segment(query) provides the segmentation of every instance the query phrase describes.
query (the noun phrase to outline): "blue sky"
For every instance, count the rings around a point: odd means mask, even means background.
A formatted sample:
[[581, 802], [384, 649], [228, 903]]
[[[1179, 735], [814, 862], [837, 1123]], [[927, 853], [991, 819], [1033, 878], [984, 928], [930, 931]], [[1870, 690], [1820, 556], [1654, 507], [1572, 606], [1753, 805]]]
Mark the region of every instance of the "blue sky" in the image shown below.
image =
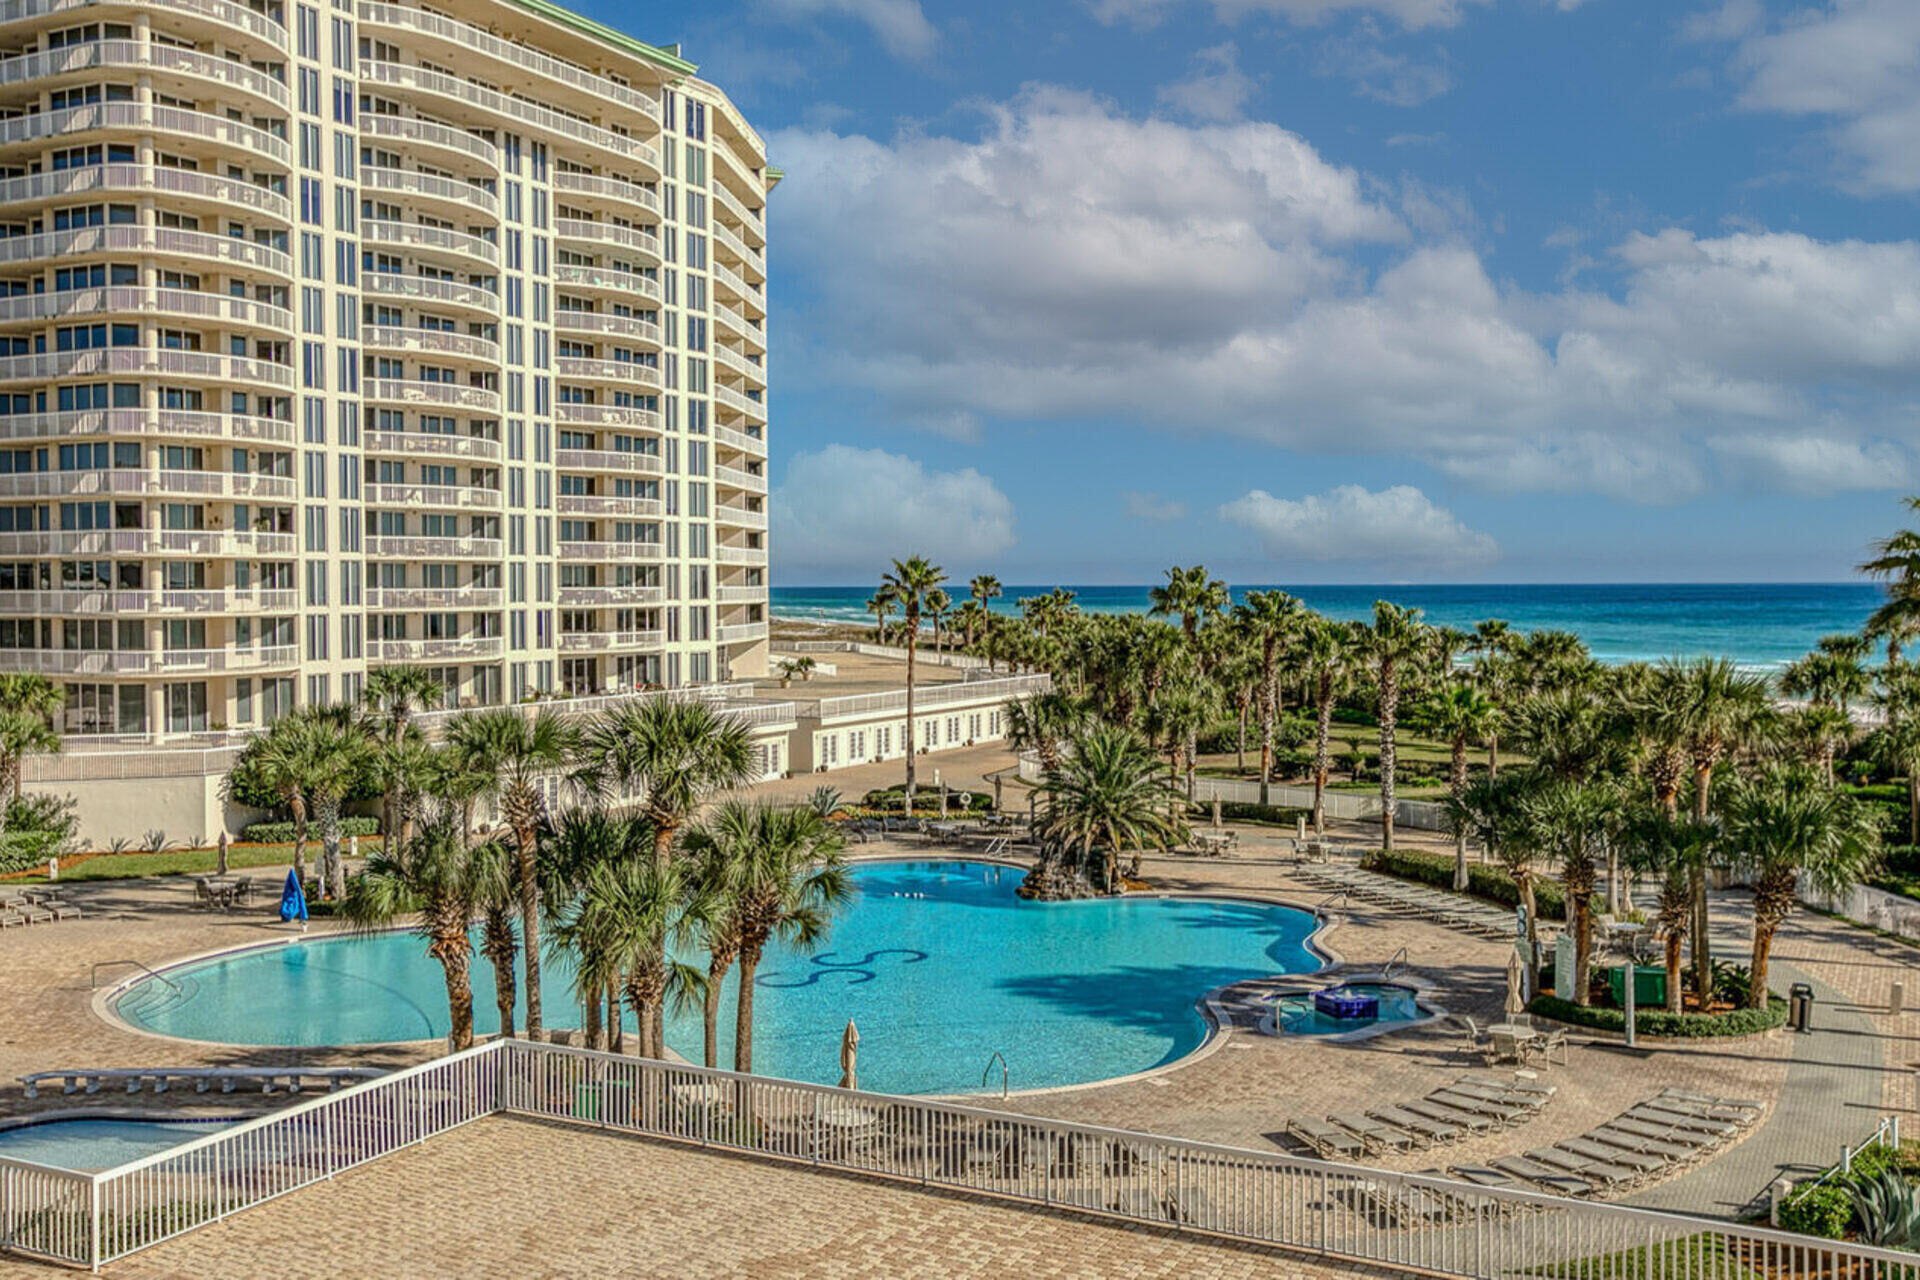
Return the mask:
[[1869, 539], [1895, 525], [1912, 476], [1920, 373], [1920, 4], [1906, 0], [1224, 0], [719, 0], [646, 9], [588, 0], [594, 16], [682, 50], [737, 99], [788, 174], [771, 207], [776, 578], [787, 584], [868, 581], [882, 556], [918, 550], [1011, 581], [1136, 582], [1197, 559], [1238, 581], [1819, 580], [1845, 578]]

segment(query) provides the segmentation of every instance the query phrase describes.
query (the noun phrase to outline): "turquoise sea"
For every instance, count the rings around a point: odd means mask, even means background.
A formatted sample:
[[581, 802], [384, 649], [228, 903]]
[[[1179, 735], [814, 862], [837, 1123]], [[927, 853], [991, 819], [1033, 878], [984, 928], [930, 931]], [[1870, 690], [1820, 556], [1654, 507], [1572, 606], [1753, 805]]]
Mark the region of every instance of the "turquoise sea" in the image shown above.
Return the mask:
[[[1701, 655], [1727, 656], [1750, 668], [1774, 668], [1807, 652], [1822, 634], [1858, 630], [1880, 597], [1881, 588], [1868, 582], [1814, 584], [1404, 585], [1275, 585], [1334, 618], [1367, 617], [1378, 598], [1422, 609], [1429, 623], [1467, 628], [1484, 618], [1503, 618], [1519, 629], [1559, 629], [1578, 633], [1601, 661], [1618, 662]], [[770, 595], [774, 614], [784, 618], [871, 622], [864, 605], [874, 588], [862, 587], [774, 587]], [[1145, 612], [1149, 586], [1070, 586], [1075, 591], [1082, 610], [1099, 613]], [[1000, 612], [1017, 612], [1016, 599], [1049, 591], [1055, 585], [1008, 585], [994, 607]], [[1258, 584], [1234, 589], [1237, 598], [1247, 589], [1268, 589]]]

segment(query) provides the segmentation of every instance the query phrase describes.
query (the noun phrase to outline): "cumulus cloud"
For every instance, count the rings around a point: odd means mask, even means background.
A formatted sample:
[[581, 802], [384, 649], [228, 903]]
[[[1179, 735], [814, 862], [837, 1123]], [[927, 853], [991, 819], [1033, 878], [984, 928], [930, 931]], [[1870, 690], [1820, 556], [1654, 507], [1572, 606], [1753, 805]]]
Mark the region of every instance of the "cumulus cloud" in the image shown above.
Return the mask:
[[1730, 0], [1696, 19], [1686, 30], [1699, 38], [1735, 41], [1730, 67], [1743, 85], [1738, 100], [1746, 108], [1826, 120], [1842, 183], [1865, 193], [1920, 191], [1920, 6], [1909, 0], [1835, 0], [1818, 8], [1796, 10], [1770, 22], [1756, 0]]
[[1912, 474], [1906, 450], [1889, 441], [1854, 441], [1809, 434], [1774, 436], [1716, 437], [1707, 441], [1724, 471], [1738, 479], [1811, 496], [1824, 496], [1843, 491], [1880, 491], [1906, 488]]
[[[966, 565], [987, 560], [1011, 548], [1015, 537], [1015, 508], [992, 480], [971, 467], [955, 471], [928, 470], [919, 460], [877, 449], [859, 449], [838, 444], [790, 458], [783, 483], [772, 496], [774, 545], [783, 576], [856, 573], [870, 576], [877, 561], [895, 555], [921, 554]], [[805, 560], [790, 559], [788, 549]]]
[[[1458, 25], [1469, 7], [1491, 4], [1493, 0], [1209, 0], [1218, 18], [1232, 22], [1252, 14], [1279, 17], [1300, 25], [1317, 25], [1344, 13], [1378, 14], [1410, 30]], [[1110, 23], [1124, 21], [1140, 25], [1155, 24], [1181, 5], [1184, 0], [1090, 0], [1090, 7], [1101, 21]], [[1580, 2], [1559, 0], [1564, 9]]]
[[1226, 122], [1240, 119], [1257, 86], [1253, 78], [1240, 69], [1236, 44], [1228, 42], [1198, 52], [1195, 56], [1196, 68], [1188, 77], [1158, 89], [1158, 101], [1181, 113], [1201, 121]]
[[1400, 484], [1375, 492], [1358, 485], [1341, 485], [1323, 494], [1286, 500], [1257, 488], [1218, 509], [1220, 518], [1254, 533], [1264, 553], [1278, 560], [1361, 563], [1402, 570], [1428, 570], [1484, 566], [1501, 554], [1494, 538], [1470, 528], [1415, 487]]
[[885, 49], [896, 57], [921, 60], [932, 53], [938, 41], [938, 33], [924, 13], [918, 0], [765, 0], [766, 7], [773, 13], [790, 18], [808, 19], [828, 16], [849, 18], [867, 26]]
[[1194, 124], [1130, 117], [1093, 97], [1040, 86], [987, 108], [986, 127], [970, 140], [908, 132], [888, 141], [802, 129], [775, 139], [790, 171], [780, 194], [788, 254], [810, 302], [800, 325], [813, 343], [796, 376], [874, 394], [901, 423], [961, 423], [986, 435], [997, 421], [1113, 419], [1193, 433], [1226, 432], [1305, 452], [1410, 456], [1488, 488], [1605, 493], [1651, 503], [1683, 499], [1710, 484], [1730, 438], [1916, 439], [1911, 405], [1920, 394], [1920, 244], [1827, 240], [1755, 229], [1705, 236], [1676, 228], [1591, 247], [1590, 286], [1533, 294], [1495, 280], [1470, 244], [1471, 211], [1328, 161], [1303, 139], [1270, 123]]
[[1178, 501], [1165, 499], [1154, 493], [1130, 491], [1123, 494], [1123, 508], [1127, 518], [1148, 523], [1170, 523], [1184, 519], [1189, 514], [1186, 504]]
[[1450, 90], [1453, 76], [1437, 55], [1431, 61], [1387, 50], [1372, 22], [1364, 22], [1352, 35], [1325, 40], [1320, 47], [1314, 70], [1322, 76], [1348, 79], [1359, 93], [1394, 106], [1415, 107]]

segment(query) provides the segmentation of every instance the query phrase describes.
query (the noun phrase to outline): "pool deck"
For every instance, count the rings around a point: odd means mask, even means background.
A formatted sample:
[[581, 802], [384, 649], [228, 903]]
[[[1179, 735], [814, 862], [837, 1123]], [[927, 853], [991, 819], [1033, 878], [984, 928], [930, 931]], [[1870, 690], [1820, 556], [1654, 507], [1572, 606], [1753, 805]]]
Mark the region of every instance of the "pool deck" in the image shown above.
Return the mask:
[[[387, 1274], [814, 1275], [1169, 1274], [1202, 1266], [1211, 1274], [1332, 1275], [1308, 1263], [1065, 1217], [864, 1183], [850, 1196], [846, 1179], [613, 1138], [495, 1119], [111, 1268], [125, 1276], [234, 1274], [234, 1258], [249, 1257], [248, 1275]], [[1407, 1170], [1513, 1154], [1583, 1132], [1670, 1084], [1769, 1101], [1770, 1112], [1747, 1138], [1711, 1161], [1632, 1198], [1638, 1202], [1717, 1215], [1735, 1214], [1782, 1172], [1827, 1163], [1889, 1113], [1913, 1117], [1915, 1016], [1886, 1013], [1888, 983], [1920, 978], [1920, 951], [1804, 912], [1785, 925], [1775, 952], [1775, 986], [1809, 980], [1819, 994], [1815, 1034], [1776, 1033], [1732, 1042], [1643, 1044], [1639, 1054], [1576, 1031], [1570, 1061], [1541, 1071], [1560, 1091], [1539, 1117], [1519, 1129], [1379, 1163]], [[94, 1013], [89, 966], [128, 959], [156, 966], [189, 955], [292, 935], [265, 908], [226, 916], [194, 910], [190, 880], [76, 883], [68, 891], [88, 918], [0, 934], [0, 1114], [138, 1107], [219, 1112], [264, 1102], [257, 1094], [22, 1098], [13, 1076], [69, 1066], [403, 1065], [429, 1055], [424, 1046], [308, 1052], [195, 1045], [145, 1035], [104, 1022]], [[1229, 1031], [1189, 1058], [1142, 1079], [981, 1100], [988, 1106], [1265, 1150], [1286, 1148], [1285, 1122], [1414, 1098], [1481, 1064], [1462, 1053], [1461, 1034], [1449, 1020], [1343, 1044]], [[1350, 970], [1376, 968], [1403, 946], [1435, 1004], [1491, 1022], [1502, 1005], [1507, 947], [1356, 905], [1325, 939]], [[1272, 832], [1246, 827], [1236, 858], [1149, 858], [1144, 876], [1163, 891], [1235, 895], [1308, 907], [1324, 898], [1277, 855]], [[971, 786], [1010, 762], [1005, 753], [983, 748], [936, 758], [950, 782]], [[1744, 960], [1745, 897], [1731, 892], [1715, 899], [1719, 955]], [[563, 1202], [523, 1172], [578, 1160], [606, 1176], [569, 1180]], [[954, 849], [910, 837], [854, 847], [859, 855], [954, 856]], [[898, 774], [898, 764], [831, 775], [829, 782], [852, 794]], [[364, 1220], [369, 1230], [323, 1240], [299, 1226]], [[768, 785], [767, 794], [802, 796], [822, 780], [812, 777]], [[458, 1241], [430, 1231], [413, 1244], [415, 1222], [457, 1222]], [[291, 1263], [271, 1243], [292, 1229], [304, 1242]], [[662, 1234], [614, 1224], [672, 1221]], [[1018, 1091], [1020, 1045], [1005, 1047]], [[742, 1215], [739, 1205], [766, 1203], [776, 1211]], [[1059, 1000], [1083, 998], [1063, 983]]]

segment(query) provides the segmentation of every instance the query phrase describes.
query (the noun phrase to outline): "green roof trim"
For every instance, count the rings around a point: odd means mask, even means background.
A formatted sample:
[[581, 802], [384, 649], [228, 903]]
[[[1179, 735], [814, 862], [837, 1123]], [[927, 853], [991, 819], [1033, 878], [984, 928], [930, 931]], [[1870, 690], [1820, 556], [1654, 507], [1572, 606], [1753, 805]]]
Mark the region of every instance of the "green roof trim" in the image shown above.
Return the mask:
[[768, 166], [765, 170], [766, 176], [776, 183], [783, 180], [786, 175], [783, 168]]
[[672, 52], [640, 41], [626, 34], [546, 0], [511, 0], [515, 5], [529, 12], [598, 39], [623, 51], [653, 62], [681, 74], [691, 75], [697, 71], [696, 65], [678, 56], [678, 44], [672, 46]]

